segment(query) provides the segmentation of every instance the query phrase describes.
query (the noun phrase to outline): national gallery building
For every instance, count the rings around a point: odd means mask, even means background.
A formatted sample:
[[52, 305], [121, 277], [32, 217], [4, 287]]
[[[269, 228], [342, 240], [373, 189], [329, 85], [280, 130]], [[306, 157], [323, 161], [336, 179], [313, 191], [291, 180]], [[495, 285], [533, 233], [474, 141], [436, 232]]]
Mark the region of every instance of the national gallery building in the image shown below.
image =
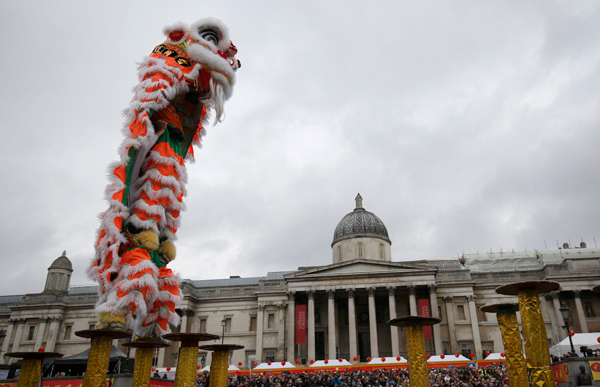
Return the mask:
[[[517, 302], [517, 298], [497, 295], [494, 288], [507, 283], [530, 280], [558, 281], [563, 289], [540, 297], [550, 347], [566, 337], [560, 306], [563, 301], [570, 309], [570, 325], [575, 332], [600, 332], [600, 296], [589, 289], [600, 283], [600, 249], [566, 245], [557, 250], [466, 254], [455, 260], [394, 261], [387, 229], [379, 217], [363, 208], [362, 199], [358, 194], [355, 209], [343, 217], [335, 229], [332, 242], [332, 260], [325, 266], [302, 267], [286, 272], [269, 272], [263, 277], [242, 278], [236, 276], [218, 280], [184, 280], [181, 286], [183, 300], [178, 310], [182, 318], [181, 326], [172, 329], [176, 332], [206, 332], [219, 335], [225, 330], [224, 343], [244, 345], [244, 349], [232, 352], [230, 364], [242, 362], [244, 369], [254, 362], [288, 362], [344, 358], [353, 363], [354, 358], [364, 362], [366, 358], [408, 356], [403, 329], [385, 324], [392, 318], [409, 315], [427, 315], [440, 318], [443, 323], [433, 326], [426, 342], [427, 352], [432, 355], [461, 353], [468, 357], [472, 351], [481, 359], [485, 351], [503, 352], [502, 338], [495, 315], [479, 311], [482, 305], [501, 302]], [[93, 307], [97, 299], [96, 286], [69, 286], [73, 267], [64, 253], [51, 264], [43, 293], [0, 296], [0, 328], [5, 334], [1, 347], [1, 352], [33, 351], [43, 346], [48, 351], [57, 351], [69, 356], [89, 349], [89, 340], [77, 337], [74, 332], [93, 328], [97, 322]], [[176, 366], [178, 349], [175, 342], [171, 347], [155, 351], [156, 367]], [[210, 352], [198, 351], [198, 365], [210, 365]], [[125, 341], [118, 342], [119, 350], [127, 351], [122, 345]]]

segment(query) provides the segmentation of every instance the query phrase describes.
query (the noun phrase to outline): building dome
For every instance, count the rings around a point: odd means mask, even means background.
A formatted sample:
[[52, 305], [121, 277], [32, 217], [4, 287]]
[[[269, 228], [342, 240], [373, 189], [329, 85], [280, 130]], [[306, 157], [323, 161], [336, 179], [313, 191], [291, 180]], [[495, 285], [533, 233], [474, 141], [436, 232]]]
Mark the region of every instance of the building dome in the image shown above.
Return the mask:
[[62, 255], [55, 260], [53, 262], [49, 268], [48, 269], [48, 270], [57, 269], [67, 270], [72, 272], [73, 270], [72, 264], [70, 260], [66, 257], [66, 251], [63, 251]]
[[333, 240], [331, 246], [342, 240], [360, 237], [376, 238], [381, 239], [391, 244], [386, 227], [382, 221], [374, 214], [365, 210], [362, 206], [362, 198], [359, 193], [355, 198], [356, 202], [356, 207], [353, 212], [351, 212], [344, 216], [335, 229]]

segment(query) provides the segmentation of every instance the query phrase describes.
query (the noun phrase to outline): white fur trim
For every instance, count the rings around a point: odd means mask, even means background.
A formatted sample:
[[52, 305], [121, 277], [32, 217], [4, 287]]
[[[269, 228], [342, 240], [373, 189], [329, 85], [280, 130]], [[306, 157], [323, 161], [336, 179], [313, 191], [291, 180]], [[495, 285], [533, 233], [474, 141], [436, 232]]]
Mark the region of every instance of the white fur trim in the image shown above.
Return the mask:
[[[163, 27], [163, 32], [167, 38], [167, 42], [170, 44], [178, 44], [183, 43], [187, 38], [188, 33], [189, 35], [189, 26], [186, 24], [182, 22], [179, 22]], [[180, 40], [176, 41], [171, 41], [169, 37], [170, 32], [180, 30], [184, 32], [184, 35]]]

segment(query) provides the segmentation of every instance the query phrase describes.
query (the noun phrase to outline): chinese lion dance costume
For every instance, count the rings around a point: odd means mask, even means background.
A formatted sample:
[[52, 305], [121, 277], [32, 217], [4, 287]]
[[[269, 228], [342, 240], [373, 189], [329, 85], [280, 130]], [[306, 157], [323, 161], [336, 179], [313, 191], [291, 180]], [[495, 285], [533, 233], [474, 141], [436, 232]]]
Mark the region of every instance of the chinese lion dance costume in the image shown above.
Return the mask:
[[180, 301], [179, 278], [166, 265], [175, 258], [175, 241], [181, 213], [185, 208], [183, 201], [187, 179], [185, 161], [193, 161], [193, 143], [199, 146], [210, 111], [214, 111], [215, 123], [222, 121], [224, 102], [231, 97], [239, 62], [235, 57], [237, 50], [231, 41], [227, 27], [219, 20], [207, 18], [188, 26], [180, 22], [162, 29], [167, 37], [139, 66], [139, 83], [134, 89], [134, 97], [125, 113], [124, 139], [119, 149], [120, 160], [109, 166], [109, 183], [105, 192], [110, 207], [101, 214], [95, 249], [95, 256], [88, 269], [88, 275], [99, 283], [99, 300], [95, 307], [98, 317], [97, 329], [122, 329], [131, 328], [139, 340], [155, 340], [170, 332], [169, 324], [177, 326], [181, 320], [175, 310]]

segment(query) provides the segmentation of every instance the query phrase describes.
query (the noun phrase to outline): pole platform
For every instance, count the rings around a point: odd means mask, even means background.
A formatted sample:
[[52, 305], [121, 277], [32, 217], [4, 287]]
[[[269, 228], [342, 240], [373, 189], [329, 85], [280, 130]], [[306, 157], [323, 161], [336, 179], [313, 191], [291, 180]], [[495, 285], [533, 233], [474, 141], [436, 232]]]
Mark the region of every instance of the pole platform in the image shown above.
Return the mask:
[[75, 336], [91, 339], [91, 345], [88, 357], [88, 361], [83, 383], [82, 387], [104, 387], [106, 384], [106, 379], [109, 363], [113, 339], [118, 339], [131, 337], [131, 333], [120, 330], [93, 329], [91, 330], [84, 330], [75, 332]]
[[209, 387], [226, 387], [227, 383], [228, 365], [229, 351], [243, 349], [245, 346], [232, 344], [214, 344], [212, 345], [205, 345], [200, 347], [200, 349], [212, 351], [214, 352], [212, 358], [210, 370], [210, 382]]
[[41, 372], [43, 359], [61, 357], [64, 355], [57, 352], [40, 352], [36, 351], [34, 352], [10, 352], [5, 354], [5, 356], [23, 359], [18, 383], [18, 387], [36, 387], [40, 384]]
[[163, 338], [172, 341], [178, 341], [182, 343], [179, 349], [178, 360], [174, 387], [196, 387], [196, 369], [198, 354], [198, 342], [203, 341], [218, 340], [220, 336], [206, 333], [172, 333], [163, 336]]
[[406, 316], [393, 319], [386, 324], [405, 328], [405, 332], [408, 354], [409, 378], [411, 387], [429, 387], [429, 383], [425, 345], [424, 332], [423, 327], [437, 324], [441, 322], [441, 319], [432, 317], [410, 316]]
[[[555, 387], [555, 382], [553, 372], [551, 367], [546, 328], [541, 310], [539, 298], [539, 293], [545, 293], [561, 289], [558, 282], [541, 280], [543, 281], [530, 281], [511, 283], [496, 288], [496, 293], [504, 295], [517, 296], [519, 301], [519, 309], [521, 317], [523, 336], [525, 343], [525, 349], [526, 361], [529, 368], [532, 385], [539, 386]], [[505, 317], [510, 315], [506, 314]]]
[[135, 359], [133, 376], [132, 387], [145, 387], [149, 386], [151, 374], [152, 363], [155, 349], [169, 347], [170, 344], [163, 342], [133, 342], [125, 343], [123, 346], [137, 349], [136, 350], [135, 355]]

